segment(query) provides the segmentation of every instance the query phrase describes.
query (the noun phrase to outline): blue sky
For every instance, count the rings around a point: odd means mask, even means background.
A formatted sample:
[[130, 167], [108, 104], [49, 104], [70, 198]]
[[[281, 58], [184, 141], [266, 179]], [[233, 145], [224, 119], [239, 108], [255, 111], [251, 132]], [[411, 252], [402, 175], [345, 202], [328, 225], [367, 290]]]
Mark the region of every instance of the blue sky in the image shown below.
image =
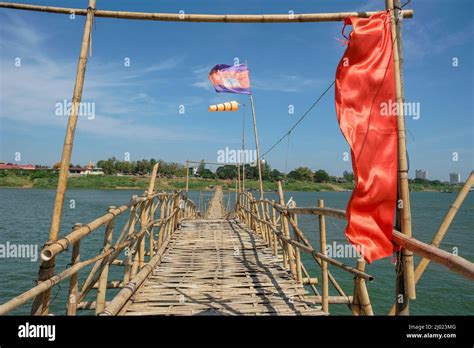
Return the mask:
[[[336, 67], [345, 49], [339, 42], [342, 23], [266, 24], [167, 23], [97, 18], [93, 33], [92, 54], [88, 63], [83, 101], [95, 103], [95, 119], [79, 118], [72, 163], [83, 163], [113, 156], [122, 159], [128, 151], [132, 160], [154, 158], [185, 163], [186, 159], [216, 161], [219, 149], [240, 149], [242, 113], [208, 113], [208, 104], [235, 99], [248, 104], [247, 96], [215, 93], [207, 79], [207, 73], [214, 64], [233, 64], [235, 58], [249, 63], [262, 152], [275, 142], [312, 103], [334, 78]], [[405, 77], [406, 101], [420, 103], [420, 119], [406, 119], [411, 178], [416, 169], [426, 169], [430, 179], [449, 180], [449, 172], [459, 172], [464, 180], [474, 166], [473, 57], [474, 26], [472, 22], [473, 2], [469, 0], [444, 1], [413, 0], [408, 7], [415, 9], [415, 18], [404, 21]], [[0, 9], [0, 160], [13, 162], [18, 151], [21, 155], [21, 163], [52, 164], [59, 160], [67, 118], [55, 115], [55, 104], [71, 98], [84, 20], [80, 15], [73, 20], [69, 16]], [[292, 135], [265, 158], [275, 168], [288, 171], [298, 166], [325, 169], [333, 175], [341, 175], [344, 170], [351, 170], [351, 163], [342, 159], [349, 148], [339, 129], [334, 109], [334, 92], [332, 89]], [[239, 1], [116, 1], [98, 0], [99, 9], [159, 12], [214, 13], [301, 13], [383, 9], [384, 1]], [[24, 2], [67, 7], [86, 7], [87, 1], [38, 1]], [[247, 120], [247, 144], [253, 144], [249, 114]], [[21, 67], [15, 67], [15, 58], [21, 58]], [[288, 114], [289, 104], [294, 106], [294, 114]], [[185, 105], [185, 114], [179, 114], [180, 105]], [[130, 67], [123, 65], [126, 58], [130, 58]], [[458, 59], [458, 67], [453, 67], [453, 57]], [[457, 161], [453, 161], [453, 153], [457, 153]]]

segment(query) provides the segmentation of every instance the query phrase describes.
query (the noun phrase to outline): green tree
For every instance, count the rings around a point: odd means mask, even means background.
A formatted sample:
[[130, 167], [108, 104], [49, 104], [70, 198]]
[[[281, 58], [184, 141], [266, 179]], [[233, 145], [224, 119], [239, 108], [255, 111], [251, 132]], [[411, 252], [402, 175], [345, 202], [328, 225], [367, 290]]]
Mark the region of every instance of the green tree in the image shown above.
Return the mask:
[[329, 181], [330, 179], [329, 175], [326, 171], [321, 169], [321, 170], [316, 171], [314, 174], [314, 181], [318, 183], [324, 183]]
[[343, 173], [343, 177], [346, 181], [351, 182], [355, 181], [354, 180], [354, 174], [352, 172], [344, 171]]
[[288, 174], [288, 178], [300, 181], [313, 181], [314, 174], [313, 173], [310, 168], [306, 167], [299, 167], [289, 173]]
[[237, 175], [237, 173], [236, 166], [232, 165], [225, 165], [218, 168], [217, 167], [216, 173], [217, 177], [221, 179], [235, 179]]

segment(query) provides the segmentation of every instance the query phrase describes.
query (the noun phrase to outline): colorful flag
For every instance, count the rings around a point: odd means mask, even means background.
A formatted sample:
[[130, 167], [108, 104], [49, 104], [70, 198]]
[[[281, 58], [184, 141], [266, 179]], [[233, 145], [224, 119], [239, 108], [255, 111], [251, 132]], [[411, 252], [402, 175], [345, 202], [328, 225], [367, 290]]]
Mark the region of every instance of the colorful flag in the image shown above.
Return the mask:
[[249, 73], [245, 64], [228, 66], [230, 65], [219, 64], [214, 67], [209, 74], [209, 79], [215, 88], [216, 92], [223, 92], [243, 94], [251, 94], [250, 86]]
[[341, 131], [351, 147], [352, 163], [355, 179], [355, 186], [346, 211], [348, 222], [346, 229], [346, 237], [361, 253], [368, 262], [389, 256], [396, 250], [392, 242], [392, 234], [397, 195], [397, 121], [396, 114], [386, 115], [381, 111], [387, 104], [392, 105], [395, 101], [395, 91], [392, 50], [393, 46], [391, 31], [391, 16], [389, 11], [375, 14], [368, 18], [346, 17], [344, 26], [352, 24], [352, 31], [347, 41], [348, 46], [337, 68], [335, 93], [336, 111]]

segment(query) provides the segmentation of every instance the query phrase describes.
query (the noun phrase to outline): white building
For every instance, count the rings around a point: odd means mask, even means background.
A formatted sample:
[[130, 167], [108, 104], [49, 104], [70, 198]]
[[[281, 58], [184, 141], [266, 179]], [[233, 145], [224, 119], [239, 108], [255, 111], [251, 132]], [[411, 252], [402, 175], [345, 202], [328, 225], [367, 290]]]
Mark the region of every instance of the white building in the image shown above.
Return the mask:
[[426, 181], [427, 177], [427, 171], [425, 170], [418, 169], [414, 172], [416, 173], [415, 178], [418, 179], [425, 179]]
[[459, 184], [461, 182], [461, 178], [459, 173], [450, 173], [450, 184]]

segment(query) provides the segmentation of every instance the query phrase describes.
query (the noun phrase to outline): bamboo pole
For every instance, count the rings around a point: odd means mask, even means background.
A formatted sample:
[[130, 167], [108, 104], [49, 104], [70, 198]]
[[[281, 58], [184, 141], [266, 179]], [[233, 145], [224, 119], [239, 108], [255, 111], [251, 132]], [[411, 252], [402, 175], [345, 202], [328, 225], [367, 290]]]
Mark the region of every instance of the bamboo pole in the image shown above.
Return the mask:
[[[408, 181], [408, 167], [406, 143], [406, 134], [403, 103], [404, 103], [402, 69], [403, 52], [401, 38], [401, 24], [398, 9], [394, 9], [394, 0], [386, 0], [386, 8], [391, 10], [391, 31], [393, 43], [393, 58], [396, 102], [398, 106], [397, 111], [398, 145], [398, 183], [399, 199], [401, 199], [402, 205], [400, 211], [401, 232], [408, 237], [412, 237], [411, 214]], [[403, 278], [404, 298], [405, 307], [399, 314], [409, 314], [409, 300], [416, 299], [416, 291], [414, 273], [413, 253], [405, 249], [401, 249], [402, 257], [402, 272], [399, 272], [400, 282]], [[400, 7], [399, 0], [396, 7]]]
[[[290, 244], [285, 242], [284, 245], [284, 265], [285, 269], [289, 265], [291, 273], [294, 275], [296, 271], [295, 268], [293, 252], [293, 248]], [[288, 223], [288, 219], [284, 212], [282, 213], [280, 218], [281, 222], [282, 231], [285, 237], [290, 238], [289, 228]], [[278, 181], [278, 194], [281, 206], [285, 206], [285, 200], [281, 182], [282, 181]], [[286, 258], [286, 265], [285, 263]]]
[[153, 167], [151, 176], [147, 192], [148, 196], [151, 196], [153, 193], [158, 170], [159, 168], [159, 163], [155, 163]]
[[190, 191], [189, 190], [189, 161], [186, 161], [186, 192]]
[[250, 95], [251, 110], [252, 112], [253, 126], [254, 134], [256, 149], [257, 165], [259, 178], [260, 198], [261, 199], [263, 199], [263, 185], [262, 178], [261, 161], [259, 147], [259, 143], [257, 127], [255, 111], [253, 97], [251, 93]]
[[450, 253], [438, 248], [435, 246], [424, 243], [413, 238], [410, 238], [403, 234], [397, 231], [393, 231], [393, 242], [407, 249], [411, 250], [415, 253], [423, 257], [427, 257], [431, 260], [448, 268], [469, 279], [474, 280], [474, 263], [471, 262], [459, 256]]
[[[328, 302], [329, 295], [328, 272], [328, 266], [327, 261], [321, 260], [322, 284], [322, 309], [325, 313], [329, 313], [329, 300]], [[320, 242], [320, 249], [322, 254], [326, 255], [326, 226], [325, 219], [324, 215], [320, 215], [319, 218]], [[318, 200], [318, 207], [323, 208], [324, 206], [324, 200]]]
[[[364, 278], [356, 277], [357, 294], [360, 305], [361, 312], [365, 315], [373, 316], [374, 315], [370, 301], [365, 281]], [[357, 269], [361, 271], [365, 271], [365, 262], [362, 258], [357, 261]]]
[[[105, 306], [106, 294], [109, 269], [109, 263], [106, 263], [103, 268], [99, 280], [97, 292], [96, 307], [96, 314], [102, 311]], [[104, 245], [103, 250], [106, 250], [112, 246], [112, 236], [114, 228], [114, 220], [111, 220], [107, 225], [105, 230], [104, 239]], [[109, 211], [115, 209], [114, 205], [108, 208]]]
[[[58, 239], [60, 227], [65, 194], [67, 186], [68, 173], [70, 165], [75, 132], [78, 116], [78, 111], [81, 100], [88, 54], [93, 17], [96, 6], [96, 0], [89, 0], [86, 19], [83, 34], [78, 64], [75, 84], [72, 99], [72, 104], [71, 115], [69, 116], [62, 154], [58, 181], [50, 229], [48, 243], [54, 242]], [[34, 300], [31, 311], [31, 315], [47, 315], [48, 311], [50, 295], [49, 289]], [[44, 281], [52, 276], [54, 272], [54, 258], [42, 263], [40, 267], [38, 279], [39, 282]]]
[[[151, 213], [153, 208], [153, 199], [151, 198], [153, 194], [159, 163], [156, 163], [153, 167], [151, 176], [147, 192], [147, 196], [148, 202], [143, 206], [141, 225], [142, 223], [142, 230], [147, 231], [149, 223], [151, 217]], [[144, 236], [141, 242], [140, 247], [141, 256], [140, 261], [140, 268], [143, 267], [145, 261], [144, 260], [146, 237]], [[149, 230], [149, 251], [150, 259], [153, 255], [153, 251], [154, 241], [152, 229], [151, 227]]]
[[[474, 172], [471, 172], [463, 187], [457, 196], [455, 200], [448, 211], [441, 224], [437, 232], [431, 241], [431, 245], [437, 247], [440, 245], [449, 228], [449, 227], [470, 191], [470, 189], [474, 184]], [[420, 261], [415, 270], [415, 281], [417, 284], [429, 264], [431, 260], [427, 257], [423, 257]], [[388, 314], [389, 315], [395, 315], [395, 306], [394, 304]]]
[[[433, 238], [431, 242], [431, 246], [439, 247], [444, 237], [447, 232], [449, 227], [468, 194], [469, 194], [470, 189], [474, 184], [474, 172], [471, 172], [466, 182], [448, 211], [441, 224], [437, 232]], [[423, 257], [420, 261], [415, 271], [415, 280], [417, 283], [426, 269], [430, 261], [430, 258]]]
[[[76, 273], [70, 277], [69, 292], [67, 308], [67, 315], [76, 315], [77, 307], [78, 303], [78, 274]], [[74, 243], [72, 252], [70, 265], [73, 266], [79, 262], [80, 262], [80, 240]], [[82, 224], [78, 223], [74, 225], [74, 229], [80, 228]]]
[[[278, 244], [276, 235], [273, 233], [271, 233], [271, 237], [273, 240], [273, 252], [275, 256], [278, 256]], [[272, 226], [273, 224], [274, 228], [277, 228], [276, 215], [276, 210], [274, 206], [275, 202], [276, 201], [272, 200]]]
[[[132, 12], [126, 11], [117, 11], [97, 10], [95, 14], [96, 17], [142, 20], [185, 22], [206, 22], [239, 23], [286, 23], [319, 22], [342, 21], [348, 16], [366, 18], [376, 13], [371, 11], [361, 12], [318, 13], [298, 14], [291, 16], [287, 14], [265, 14], [261, 15], [257, 14], [248, 15], [226, 14], [222, 15], [202, 14], [159, 13]], [[0, 7], [24, 10], [64, 14], [69, 15], [72, 13], [83, 16], [87, 14], [86, 10], [82, 9], [32, 5], [0, 2]], [[413, 10], [405, 10], [401, 12], [405, 18], [413, 18]]]
[[72, 244], [86, 236], [101, 226], [106, 224], [117, 216], [129, 209], [129, 206], [125, 205], [110, 211], [106, 214], [85, 225], [83, 225], [79, 228], [75, 230], [64, 238], [60, 239], [53, 243], [48, 245], [43, 249], [41, 253], [41, 257], [43, 261], [48, 261], [54, 258], [55, 256], [68, 248], [70, 244]]
[[242, 133], [242, 157], [243, 155], [242, 162], [242, 193], [245, 193], [245, 146], [245, 124], [246, 110], [246, 106], [247, 105], [243, 104], [243, 114]]
[[355, 316], [360, 316], [361, 312], [360, 304], [359, 299], [358, 289], [357, 282], [358, 277], [354, 277], [354, 281], [353, 300], [351, 306], [352, 315]]

